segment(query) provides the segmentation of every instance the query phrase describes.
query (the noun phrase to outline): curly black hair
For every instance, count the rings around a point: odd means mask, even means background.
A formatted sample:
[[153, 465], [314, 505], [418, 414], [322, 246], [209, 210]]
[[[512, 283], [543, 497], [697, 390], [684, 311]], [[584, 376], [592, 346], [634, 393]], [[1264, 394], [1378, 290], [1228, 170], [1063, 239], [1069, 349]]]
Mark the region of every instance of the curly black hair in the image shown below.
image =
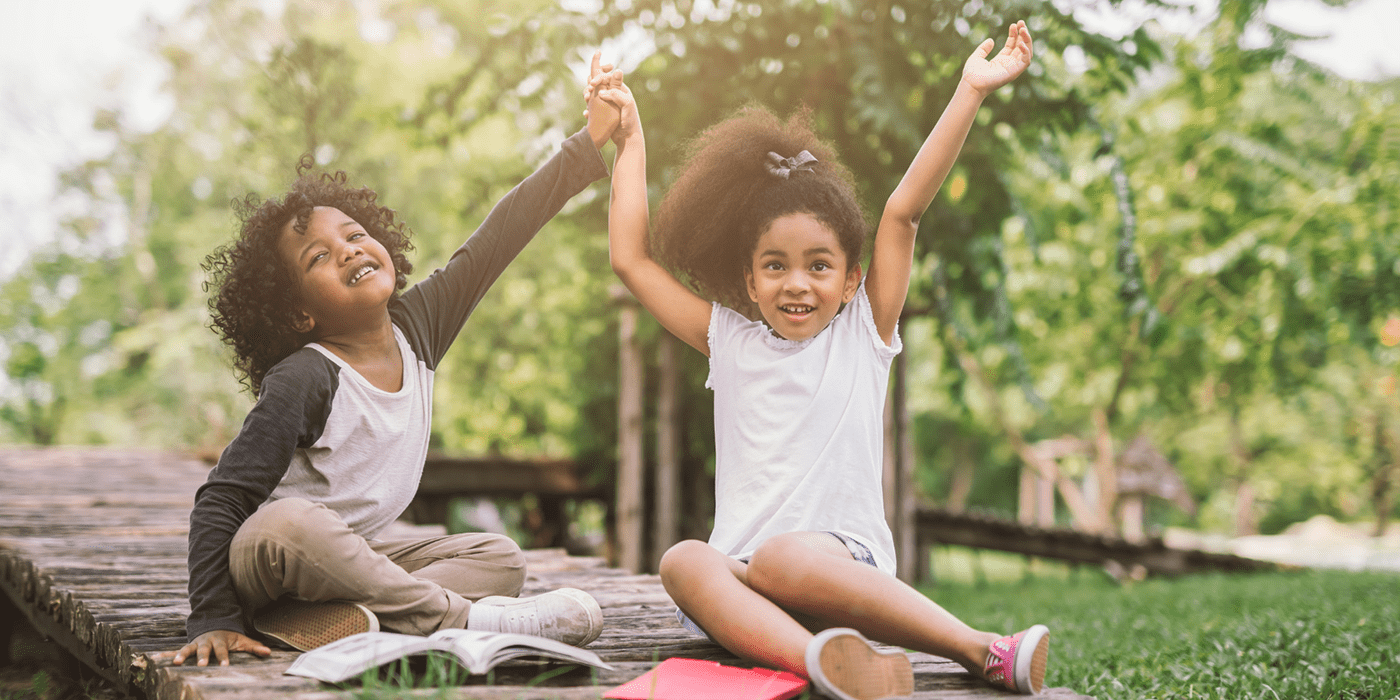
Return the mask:
[[[848, 260], [848, 269], [861, 261], [869, 227], [858, 198], [851, 172], [837, 161], [834, 148], [814, 135], [809, 110], [800, 109], [785, 122], [760, 105], [749, 105], [688, 141], [681, 171], [660, 204], [650, 241], [653, 257], [702, 295], [755, 318], [743, 272], [749, 266], [759, 238], [775, 219], [794, 213], [808, 213], [834, 231]], [[810, 170], [793, 171], [787, 179], [775, 175], [768, 169], [770, 151], [788, 159], [805, 149], [817, 159]]]
[[256, 397], [264, 377], [273, 366], [313, 339], [310, 334], [299, 332], [295, 326], [300, 317], [299, 294], [295, 278], [280, 255], [278, 243], [289, 221], [298, 233], [304, 233], [315, 206], [335, 207], [356, 221], [390, 253], [396, 272], [396, 291], [405, 287], [413, 268], [404, 253], [413, 249], [410, 229], [396, 218], [396, 212], [377, 203], [378, 194], [368, 188], [350, 188], [346, 172], [316, 173], [312, 156], [303, 154], [296, 169], [297, 177], [284, 197], [264, 199], [253, 193], [230, 203], [241, 223], [236, 239], [212, 252], [202, 265], [211, 277], [204, 285], [205, 292], [213, 291], [209, 303], [211, 314], [210, 326], [234, 351], [233, 369]]

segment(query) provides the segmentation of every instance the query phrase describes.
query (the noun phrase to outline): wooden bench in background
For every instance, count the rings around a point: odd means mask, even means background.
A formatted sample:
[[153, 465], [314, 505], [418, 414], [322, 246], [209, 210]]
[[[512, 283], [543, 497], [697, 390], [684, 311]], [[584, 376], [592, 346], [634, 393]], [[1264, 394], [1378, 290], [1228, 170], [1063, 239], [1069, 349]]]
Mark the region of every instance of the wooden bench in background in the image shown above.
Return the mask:
[[[530, 541], [521, 544], [530, 548], [564, 547], [568, 542], [568, 503], [586, 500], [598, 501], [605, 509], [610, 507], [612, 495], [606, 487], [588, 485], [588, 473], [593, 467], [564, 459], [515, 459], [504, 457], [461, 457], [432, 452], [426, 459], [417, 494], [403, 518], [419, 524], [447, 524], [450, 520], [450, 508], [456, 498], [504, 498], [519, 500], [527, 496], [533, 497], [534, 507], [522, 525]], [[218, 461], [219, 453], [212, 451], [198, 451], [193, 455], [210, 467]]]

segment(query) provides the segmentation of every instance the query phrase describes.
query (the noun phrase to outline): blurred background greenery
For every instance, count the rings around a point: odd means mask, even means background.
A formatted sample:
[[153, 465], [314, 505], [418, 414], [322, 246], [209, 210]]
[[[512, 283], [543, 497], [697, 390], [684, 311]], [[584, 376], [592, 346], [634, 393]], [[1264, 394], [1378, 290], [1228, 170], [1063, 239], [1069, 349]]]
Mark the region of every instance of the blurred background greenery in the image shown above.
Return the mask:
[[[599, 46], [627, 71], [650, 137], [652, 202], [665, 190], [683, 140], [752, 100], [784, 114], [804, 104], [855, 174], [873, 217], [953, 92], [963, 61], [980, 40], [1025, 17], [1037, 43], [1031, 72], [987, 101], [954, 172], [922, 224], [910, 299], [902, 324], [918, 476], [924, 500], [1015, 514], [1020, 461], [1006, 438], [1094, 437], [1096, 413], [1120, 446], [1142, 435], [1177, 468], [1197, 510], [1150, 502], [1149, 526], [1184, 525], [1222, 533], [1274, 532], [1317, 513], [1352, 521], [1393, 518], [1400, 483], [1400, 405], [1395, 388], [1400, 326], [1400, 83], [1343, 79], [1288, 52], [1296, 36], [1265, 21], [1266, 0], [1223, 0], [1218, 7], [1160, 2], [733, 0], [286, 0], [196, 0], [181, 15], [148, 26], [149, 54], [166, 69], [170, 117], [148, 128], [121, 109], [99, 109], [92, 121], [115, 147], [62, 173], [57, 190], [65, 213], [49, 241], [0, 282], [0, 443], [103, 444], [218, 450], [235, 434], [250, 404], [208, 324], [202, 258], [235, 233], [228, 200], [252, 192], [279, 195], [302, 152], [378, 191], [414, 228], [416, 281], [441, 264], [501, 196], [582, 125], [579, 91], [587, 57]], [[617, 322], [606, 250], [606, 182], [575, 198], [497, 282], [438, 371], [433, 444], [449, 454], [571, 457], [598, 466], [593, 480], [606, 483], [616, 450]], [[712, 468], [711, 416], [703, 356], [683, 354], [684, 468], [700, 475]], [[652, 359], [659, 329], [646, 318], [641, 333]], [[1063, 463], [1076, 481], [1093, 474], [1085, 459]], [[1117, 18], [1095, 24], [1079, 5]]]

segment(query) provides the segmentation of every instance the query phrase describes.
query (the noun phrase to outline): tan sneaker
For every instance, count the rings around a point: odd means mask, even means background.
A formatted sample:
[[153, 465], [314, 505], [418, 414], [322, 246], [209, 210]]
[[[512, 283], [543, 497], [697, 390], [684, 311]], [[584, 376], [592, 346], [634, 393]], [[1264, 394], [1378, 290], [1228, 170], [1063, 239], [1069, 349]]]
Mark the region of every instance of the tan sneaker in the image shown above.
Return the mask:
[[258, 612], [254, 618], [254, 627], [258, 632], [281, 641], [301, 651], [307, 651], [358, 633], [379, 631], [379, 624], [376, 615], [363, 605], [344, 601], [312, 602], [289, 599], [277, 602]]
[[603, 628], [603, 615], [600, 607], [594, 598], [586, 592], [572, 588], [563, 588], [532, 597], [516, 598], [501, 596], [488, 596], [473, 603], [469, 612], [468, 629], [484, 631], [526, 634], [543, 637], [582, 647], [597, 639]]
[[808, 645], [805, 652], [806, 668], [814, 689], [824, 696], [841, 700], [876, 700], [912, 697], [914, 682], [912, 667], [907, 655], [901, 651], [880, 650], [875, 648], [857, 631], [849, 628], [831, 628], [818, 633]]

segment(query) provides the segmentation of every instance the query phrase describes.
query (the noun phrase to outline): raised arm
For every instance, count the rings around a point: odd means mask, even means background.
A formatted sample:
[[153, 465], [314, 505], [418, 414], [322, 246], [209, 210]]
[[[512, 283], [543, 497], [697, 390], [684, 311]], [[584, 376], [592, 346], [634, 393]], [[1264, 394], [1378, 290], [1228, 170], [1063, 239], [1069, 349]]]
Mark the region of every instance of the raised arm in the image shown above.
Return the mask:
[[1029, 64], [1032, 54], [1032, 40], [1024, 22], [1019, 21], [1011, 26], [1006, 44], [994, 58], [987, 60], [995, 42], [991, 38], [983, 42], [966, 62], [962, 77], [951, 100], [895, 190], [888, 200], [877, 229], [870, 269], [865, 282], [878, 332], [886, 343], [890, 342], [907, 296], [918, 224], [955, 162], [983, 99], [1021, 74]]
[[613, 136], [617, 149], [614, 166], [609, 214], [609, 245], [611, 266], [625, 285], [661, 324], [680, 339], [708, 356], [708, 331], [712, 306], [681, 283], [649, 255], [646, 240], [649, 224], [649, 214], [647, 198], [645, 141], [636, 105], [630, 91], [618, 74], [599, 95], [620, 108], [621, 120]]

